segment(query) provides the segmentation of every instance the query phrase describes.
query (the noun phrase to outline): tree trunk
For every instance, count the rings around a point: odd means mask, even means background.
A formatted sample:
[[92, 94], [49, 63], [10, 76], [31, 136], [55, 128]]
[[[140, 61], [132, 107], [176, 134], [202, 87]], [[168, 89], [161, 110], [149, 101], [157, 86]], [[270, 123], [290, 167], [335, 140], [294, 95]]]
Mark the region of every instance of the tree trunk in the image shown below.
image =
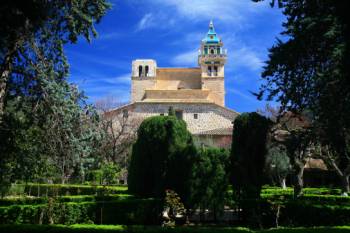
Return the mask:
[[11, 71], [12, 66], [13, 58], [17, 50], [17, 48], [20, 43], [20, 41], [16, 41], [11, 45], [9, 46], [9, 50], [5, 57], [3, 64], [2, 64], [0, 72], [1, 72], [0, 77], [0, 124], [2, 121], [2, 119], [4, 111], [4, 105], [6, 93], [8, 79]]
[[285, 177], [281, 179], [280, 184], [282, 189], [286, 189], [287, 188], [286, 183], [286, 178]]
[[349, 180], [349, 175], [344, 175], [341, 177], [342, 181], [342, 195], [344, 196], [348, 196], [349, 191], [350, 193]]
[[305, 164], [299, 161], [298, 163], [297, 161], [294, 167], [295, 167], [295, 175], [294, 180], [295, 178], [294, 185], [294, 198], [297, 198], [303, 195], [303, 176], [304, 168]]

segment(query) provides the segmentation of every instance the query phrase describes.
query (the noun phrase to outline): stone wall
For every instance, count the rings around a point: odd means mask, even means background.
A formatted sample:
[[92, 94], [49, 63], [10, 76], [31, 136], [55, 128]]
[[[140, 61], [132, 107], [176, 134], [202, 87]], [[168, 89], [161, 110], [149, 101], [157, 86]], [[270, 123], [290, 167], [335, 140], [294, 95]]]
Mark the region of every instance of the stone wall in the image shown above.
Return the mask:
[[202, 88], [211, 90], [211, 91], [209, 95], [209, 99], [213, 101], [215, 103], [221, 106], [225, 106], [225, 95], [224, 78], [222, 77], [210, 77], [206, 78], [202, 78]]
[[167, 90], [190, 89], [201, 89], [201, 72], [200, 68], [158, 68], [157, 71], [157, 80], [156, 84], [155, 89], [160, 90]]
[[143, 119], [151, 116], [155, 116], [163, 114], [167, 116], [169, 107], [172, 106], [175, 111], [180, 110], [182, 111], [182, 116], [185, 121], [190, 132], [198, 138], [203, 140], [203, 145], [210, 145], [210, 142], [219, 147], [229, 148], [233, 126], [232, 123], [238, 115], [238, 113], [224, 107], [215, 104], [207, 103], [208, 104], [200, 103], [167, 103], [154, 103], [136, 102], [110, 112], [108, 116], [113, 116], [113, 114], [124, 114], [127, 110], [131, 122], [136, 122], [141, 123]]

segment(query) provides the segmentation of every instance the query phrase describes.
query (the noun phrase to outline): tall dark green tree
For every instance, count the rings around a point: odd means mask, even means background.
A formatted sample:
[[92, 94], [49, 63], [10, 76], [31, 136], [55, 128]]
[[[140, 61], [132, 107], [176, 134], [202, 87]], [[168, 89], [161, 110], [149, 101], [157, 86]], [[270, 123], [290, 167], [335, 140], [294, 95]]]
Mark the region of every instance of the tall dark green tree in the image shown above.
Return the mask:
[[267, 142], [268, 132], [271, 125], [271, 121], [264, 117], [254, 112], [250, 113], [244, 113], [237, 117], [234, 122], [231, 156], [231, 160], [232, 184], [236, 192], [244, 198], [259, 198], [263, 180], [263, 173], [267, 151]]
[[142, 123], [138, 131], [138, 137], [136, 142], [133, 147], [128, 176], [128, 183], [130, 192], [141, 196], [152, 197], [164, 197], [166, 188], [173, 190], [179, 194], [181, 199], [185, 200], [189, 189], [188, 183], [193, 160], [196, 150], [193, 144], [192, 137], [186, 127], [186, 123], [182, 120], [177, 119], [175, 116], [156, 116], [145, 119]]
[[320, 1], [316, 0], [299, 1], [295, 0], [279, 0], [279, 5], [283, 10], [286, 20], [283, 24], [284, 30], [282, 34], [284, 39], [278, 39], [276, 43], [269, 51], [269, 58], [262, 74], [264, 81], [257, 96], [261, 99], [265, 97], [270, 100], [274, 99], [280, 102], [283, 110], [289, 110], [298, 115], [305, 110], [311, 111], [314, 117], [314, 126], [318, 129], [320, 140], [332, 149], [334, 163], [330, 163], [342, 179], [344, 191], [349, 192], [350, 160], [349, 140], [350, 130], [350, 79], [349, 75], [350, 51], [350, 40], [349, 15], [347, 9], [348, 2], [344, 0], [335, 1], [329, 0]]
[[191, 189], [190, 193], [189, 202], [191, 208], [195, 209], [199, 208], [203, 212], [207, 209], [212, 211], [215, 221], [217, 218], [218, 214], [222, 213], [229, 197], [228, 189], [229, 181], [229, 167], [230, 163], [229, 158], [229, 151], [224, 149], [212, 148], [204, 148], [199, 151], [195, 158], [190, 179], [190, 185]]

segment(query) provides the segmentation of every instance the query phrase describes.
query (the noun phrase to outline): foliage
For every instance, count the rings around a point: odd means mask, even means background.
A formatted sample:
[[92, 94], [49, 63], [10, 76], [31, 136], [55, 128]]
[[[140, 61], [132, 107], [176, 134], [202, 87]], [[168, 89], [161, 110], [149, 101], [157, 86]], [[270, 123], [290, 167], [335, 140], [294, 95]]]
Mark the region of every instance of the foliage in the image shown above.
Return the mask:
[[228, 194], [229, 176], [228, 172], [229, 168], [229, 151], [224, 149], [212, 148], [204, 148], [199, 150], [194, 162], [192, 174], [190, 181], [191, 188], [190, 197], [190, 204], [193, 209], [200, 208], [202, 211], [206, 209], [213, 211], [215, 218], [217, 214], [223, 212], [224, 206], [228, 204]]
[[91, 162], [92, 146], [99, 135], [96, 131], [96, 115], [89, 105], [84, 104], [85, 97], [78, 91], [76, 87], [67, 83], [68, 65], [63, 49], [64, 44], [77, 42], [78, 37], [82, 36], [89, 40], [91, 35], [96, 36], [93, 25], [99, 21], [109, 7], [105, 0], [91, 1], [44, 1], [36, 0], [23, 2], [18, 1], [6, 2], [0, 6], [0, 131], [0, 169], [1, 173], [0, 182], [2, 187], [19, 180], [28, 181], [55, 181], [59, 178], [63, 183], [74, 174], [82, 181], [86, 167]]
[[232, 143], [231, 160], [232, 185], [237, 194], [245, 198], [259, 198], [263, 180], [263, 172], [267, 150], [266, 145], [267, 135], [270, 125], [270, 121], [266, 118], [254, 112], [252, 113], [244, 113], [237, 117], [234, 122], [233, 137]]
[[53, 196], [76, 195], [97, 195], [120, 194], [127, 194], [127, 186], [111, 186], [89, 185], [71, 185], [49, 184], [34, 184], [30, 183], [28, 184], [19, 184], [13, 185], [8, 191], [7, 195], [18, 195], [35, 196], [39, 197], [40, 196], [46, 196], [44, 197]]
[[173, 116], [158, 116], [148, 118], [143, 121], [138, 131], [138, 138], [133, 148], [128, 177], [129, 192], [146, 197], [164, 197], [165, 189], [171, 189], [180, 195], [181, 199], [185, 200], [188, 185], [187, 184], [190, 171], [192, 165], [192, 161], [195, 150], [193, 144], [191, 135], [186, 128], [186, 123]]
[[285, 181], [286, 177], [291, 171], [291, 167], [290, 160], [286, 153], [286, 149], [282, 146], [273, 146], [268, 148], [268, 152], [266, 156], [265, 167], [265, 172], [270, 175], [272, 181], [282, 186], [283, 187], [285, 187]]
[[[69, 226], [51, 225], [1, 225], [0, 228], [1, 231], [12, 233], [24, 232], [33, 233], [42, 233], [46, 232], [55, 233], [71, 232], [73, 233], [77, 232], [86, 233], [101, 233], [118, 232], [125, 233], [123, 232], [136, 233], [141, 233], [145, 232], [150, 233], [248, 233], [255, 232], [248, 229], [239, 227], [174, 227], [142, 226], [133, 226], [111, 225], [96, 225], [78, 224]], [[338, 231], [341, 232], [347, 232], [345, 231]]]
[[102, 164], [101, 163], [101, 168], [97, 170], [94, 170], [88, 171], [88, 177], [87, 181], [91, 181], [95, 184], [102, 185], [107, 185], [118, 184], [118, 180], [119, 174], [121, 170], [119, 166], [113, 162], [106, 162]]
[[165, 192], [164, 204], [163, 217], [164, 218], [164, 213], [167, 213], [167, 219], [164, 219], [163, 224], [162, 222], [162, 226], [174, 226], [175, 224], [175, 218], [179, 215], [184, 216], [185, 214], [185, 207], [177, 193], [172, 190], [167, 189]]
[[306, 110], [310, 111], [313, 116], [313, 125], [317, 131], [318, 141], [324, 146], [329, 146], [331, 156], [324, 156], [328, 161], [329, 165], [334, 169], [342, 180], [344, 193], [349, 192], [350, 158], [350, 83], [349, 71], [350, 59], [350, 38], [349, 15], [346, 7], [348, 3], [344, 0], [338, 1], [326, 0], [322, 1], [314, 0], [305, 1], [291, 0], [279, 0], [279, 5], [283, 10], [286, 20], [283, 24], [284, 30], [282, 36], [269, 51], [269, 58], [262, 74], [263, 83], [257, 96], [260, 100], [265, 97], [269, 100], [275, 99], [282, 104], [282, 110], [289, 110], [294, 113], [299, 114]]
[[55, 201], [47, 204], [31, 205], [13, 205], [5, 207], [0, 207], [0, 223], [17, 224], [29, 223], [34, 224], [42, 223], [69, 224], [79, 223], [120, 224], [154, 224], [159, 223], [160, 201], [152, 199], [123, 199], [121, 200], [89, 202], [63, 202]]

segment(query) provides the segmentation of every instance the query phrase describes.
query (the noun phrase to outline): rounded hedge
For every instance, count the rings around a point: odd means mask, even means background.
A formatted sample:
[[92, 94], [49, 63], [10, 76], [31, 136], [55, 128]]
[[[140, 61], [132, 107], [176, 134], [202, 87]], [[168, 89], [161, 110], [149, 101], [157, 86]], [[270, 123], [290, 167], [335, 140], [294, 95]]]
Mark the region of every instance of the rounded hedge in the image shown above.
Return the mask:
[[145, 119], [142, 123], [138, 131], [138, 137], [136, 142], [133, 147], [128, 176], [129, 191], [134, 194], [145, 197], [163, 197], [165, 189], [171, 189], [177, 192], [180, 196], [184, 197], [187, 189], [186, 183], [190, 174], [191, 160], [196, 151], [193, 142], [191, 134], [187, 129], [186, 123], [182, 120], [177, 119], [175, 116], [156, 116]]

